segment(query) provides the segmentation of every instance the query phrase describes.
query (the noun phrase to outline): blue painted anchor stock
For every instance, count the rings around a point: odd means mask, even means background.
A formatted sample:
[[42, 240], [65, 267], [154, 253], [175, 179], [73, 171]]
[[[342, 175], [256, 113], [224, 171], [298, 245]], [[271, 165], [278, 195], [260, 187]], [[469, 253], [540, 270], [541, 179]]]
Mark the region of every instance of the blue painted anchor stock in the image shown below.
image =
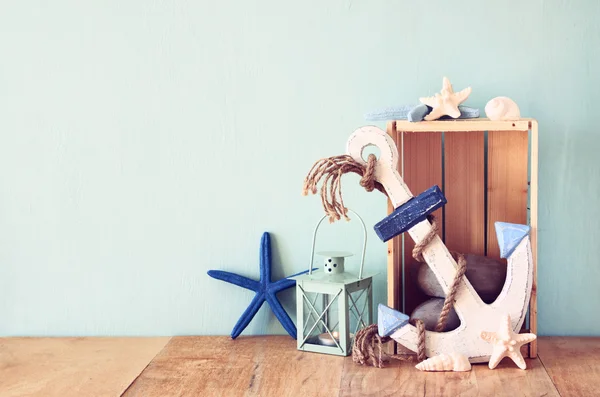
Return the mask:
[[374, 226], [374, 230], [380, 239], [385, 242], [402, 233], [408, 230], [417, 224], [423, 221], [433, 212], [447, 203], [447, 201], [441, 190], [438, 186], [435, 185], [396, 208], [394, 211]]

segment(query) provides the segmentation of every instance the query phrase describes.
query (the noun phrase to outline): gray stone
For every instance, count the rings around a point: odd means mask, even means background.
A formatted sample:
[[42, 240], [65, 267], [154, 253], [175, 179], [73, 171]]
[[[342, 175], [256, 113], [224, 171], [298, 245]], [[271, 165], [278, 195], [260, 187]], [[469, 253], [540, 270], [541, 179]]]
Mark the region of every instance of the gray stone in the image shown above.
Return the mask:
[[[470, 254], [466, 254], [467, 265], [466, 276], [482, 300], [486, 303], [492, 303], [499, 295], [504, 285], [506, 277], [507, 266], [505, 262], [483, 256]], [[424, 293], [429, 296], [442, 298], [446, 297], [434, 274], [431, 270], [428, 265], [423, 263], [418, 269], [416, 276], [416, 282]]]
[[[419, 319], [423, 321], [427, 331], [434, 331], [443, 307], [444, 299], [442, 298], [431, 298], [418, 306], [411, 315], [410, 320]], [[460, 320], [454, 309], [451, 309], [445, 326], [442, 332], [447, 332], [458, 328], [460, 324]]]

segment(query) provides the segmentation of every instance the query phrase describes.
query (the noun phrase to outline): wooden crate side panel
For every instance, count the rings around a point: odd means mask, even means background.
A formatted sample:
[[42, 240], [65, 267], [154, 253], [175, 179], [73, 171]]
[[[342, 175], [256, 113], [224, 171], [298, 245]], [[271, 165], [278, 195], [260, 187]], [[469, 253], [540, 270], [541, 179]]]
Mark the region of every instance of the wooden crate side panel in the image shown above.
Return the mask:
[[[438, 185], [442, 189], [442, 132], [421, 132], [417, 133], [404, 131], [399, 133], [402, 140], [402, 167], [401, 174], [405, 182], [415, 196], [434, 185]], [[405, 233], [403, 237], [404, 259], [403, 263], [404, 275], [404, 313], [410, 315], [417, 305], [426, 300], [427, 296], [421, 292], [413, 277], [420, 264], [412, 256], [413, 242], [409, 235]], [[443, 222], [442, 209], [438, 209], [434, 213], [440, 226], [439, 236], [443, 236]]]
[[[529, 324], [531, 332], [537, 334], [537, 261], [538, 257], [537, 246], [538, 216], [538, 180], [539, 176], [538, 167], [538, 122], [534, 120], [530, 122], [531, 130], [531, 145], [530, 168], [530, 217], [531, 235], [532, 251], [534, 264], [533, 275], [532, 292], [530, 300], [529, 317]], [[537, 357], [537, 340], [530, 343], [529, 352], [530, 359]]]
[[485, 186], [484, 163], [484, 131], [475, 132], [446, 132], [444, 136], [444, 193], [448, 201], [444, 210], [444, 217], [445, 245], [452, 251], [484, 255], [485, 251]]
[[487, 255], [499, 259], [499, 250], [494, 223], [498, 221], [522, 224], [527, 224], [528, 162], [528, 131], [488, 131], [488, 184], [487, 188], [488, 194]]
[[[402, 294], [402, 282], [401, 263], [402, 251], [399, 242], [402, 238], [398, 236], [387, 242], [388, 248], [388, 256], [387, 269], [388, 273], [387, 294], [388, 297], [387, 302], [387, 306], [397, 309], [401, 308], [400, 306]], [[388, 200], [388, 214], [393, 213], [394, 208], [390, 200]]]
[[[401, 305], [402, 295], [402, 255], [401, 236], [398, 236], [388, 241], [388, 260], [387, 267], [388, 273], [387, 277], [388, 281], [387, 286], [387, 294], [388, 298], [387, 303], [388, 306], [396, 309], [402, 309]], [[399, 152], [399, 156], [398, 171], [401, 172], [402, 157], [401, 148], [395, 121], [390, 121], [387, 126], [387, 132], [394, 141], [395, 142]], [[394, 208], [390, 200], [388, 198], [388, 214], [393, 212]]]

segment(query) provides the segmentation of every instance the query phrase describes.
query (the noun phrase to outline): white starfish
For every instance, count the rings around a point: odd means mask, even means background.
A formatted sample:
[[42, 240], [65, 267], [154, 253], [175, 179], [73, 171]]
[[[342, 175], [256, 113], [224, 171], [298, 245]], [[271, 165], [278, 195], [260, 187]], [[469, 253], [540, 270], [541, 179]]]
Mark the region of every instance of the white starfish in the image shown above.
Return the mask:
[[493, 370], [504, 357], [509, 357], [516, 363], [519, 368], [526, 369], [526, 364], [520, 350], [521, 346], [530, 342], [536, 339], [536, 335], [531, 333], [519, 334], [514, 333], [511, 326], [510, 315], [505, 315], [497, 332], [481, 332], [481, 338], [494, 345], [492, 354], [489, 363], [489, 368]]
[[435, 120], [445, 115], [447, 115], [453, 118], [458, 118], [461, 114], [458, 106], [466, 100], [472, 91], [471, 86], [457, 93], [454, 93], [453, 88], [447, 77], [443, 77], [443, 87], [440, 93], [436, 93], [433, 97], [424, 97], [420, 98], [420, 102], [432, 108], [432, 111], [424, 118], [426, 121]]

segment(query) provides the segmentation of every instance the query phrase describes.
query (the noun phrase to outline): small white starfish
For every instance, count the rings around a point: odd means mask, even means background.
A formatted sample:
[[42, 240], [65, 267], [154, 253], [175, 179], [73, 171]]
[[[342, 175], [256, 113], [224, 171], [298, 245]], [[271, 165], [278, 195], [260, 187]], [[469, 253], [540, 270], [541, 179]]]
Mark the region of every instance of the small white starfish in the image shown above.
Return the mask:
[[437, 93], [433, 96], [420, 98], [420, 102], [434, 109], [423, 119], [429, 121], [438, 119], [443, 116], [447, 115], [453, 118], [458, 118], [461, 114], [458, 106], [466, 100], [472, 91], [471, 86], [457, 93], [454, 93], [453, 88], [447, 77], [443, 77], [443, 86], [441, 93]]
[[519, 368], [526, 369], [526, 364], [520, 350], [521, 346], [530, 342], [536, 339], [536, 335], [531, 333], [519, 334], [514, 333], [512, 329], [510, 316], [505, 315], [497, 332], [481, 332], [481, 338], [494, 345], [492, 354], [489, 363], [489, 368], [494, 369], [504, 357], [509, 357], [516, 363]]

